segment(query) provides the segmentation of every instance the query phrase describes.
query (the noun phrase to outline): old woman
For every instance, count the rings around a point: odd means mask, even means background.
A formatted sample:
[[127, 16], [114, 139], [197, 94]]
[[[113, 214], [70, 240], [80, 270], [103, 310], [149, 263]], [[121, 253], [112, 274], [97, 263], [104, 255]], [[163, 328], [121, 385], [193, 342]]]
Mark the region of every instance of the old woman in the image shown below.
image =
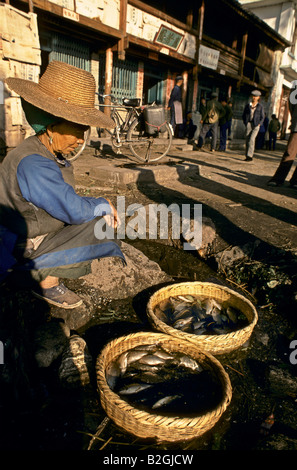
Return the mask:
[[53, 61], [48, 66], [38, 84], [31, 81], [15, 78], [8, 78], [5, 83], [21, 97], [25, 116], [37, 134], [27, 138], [17, 147], [6, 155], [0, 169], [0, 192], [1, 202], [0, 215], [1, 263], [2, 271], [12, 270], [16, 273], [29, 273], [34, 282], [33, 293], [51, 304], [68, 309], [78, 307], [83, 302], [75, 293], [65, 287], [59, 278], [77, 278], [90, 272], [91, 260], [104, 257], [115, 257], [125, 261], [117, 240], [97, 239], [95, 235], [95, 225], [100, 217], [109, 217], [109, 222], [115, 228], [117, 224], [117, 213], [110, 201], [103, 197], [81, 197], [74, 191], [74, 178], [72, 165], [67, 161], [67, 156], [84, 141], [84, 133], [91, 126], [110, 128], [114, 127], [113, 121], [94, 107], [95, 93], [95, 79], [91, 73], [61, 62]]

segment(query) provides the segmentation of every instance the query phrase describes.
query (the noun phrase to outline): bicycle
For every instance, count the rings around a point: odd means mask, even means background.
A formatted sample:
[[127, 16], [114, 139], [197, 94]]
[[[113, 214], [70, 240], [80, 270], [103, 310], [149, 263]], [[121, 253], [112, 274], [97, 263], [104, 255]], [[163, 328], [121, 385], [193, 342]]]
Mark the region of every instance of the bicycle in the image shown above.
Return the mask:
[[[105, 129], [111, 136], [112, 147], [115, 149], [116, 153], [122, 153], [122, 148], [129, 149], [134, 157], [139, 161], [147, 163], [151, 161], [157, 161], [166, 156], [171, 146], [173, 134], [171, 125], [166, 121], [160, 126], [154, 126], [152, 131], [148, 132], [144, 116], [144, 109], [153, 105], [140, 106], [140, 99], [136, 98], [130, 99], [124, 97], [121, 104], [110, 94], [98, 94], [100, 99], [110, 98], [112, 104], [99, 104], [99, 106], [107, 106], [112, 109], [111, 116], [115, 124], [115, 129]], [[100, 136], [101, 129], [99, 127], [98, 132]], [[121, 112], [121, 111], [124, 111], [124, 117]], [[129, 153], [127, 156], [130, 157]]]

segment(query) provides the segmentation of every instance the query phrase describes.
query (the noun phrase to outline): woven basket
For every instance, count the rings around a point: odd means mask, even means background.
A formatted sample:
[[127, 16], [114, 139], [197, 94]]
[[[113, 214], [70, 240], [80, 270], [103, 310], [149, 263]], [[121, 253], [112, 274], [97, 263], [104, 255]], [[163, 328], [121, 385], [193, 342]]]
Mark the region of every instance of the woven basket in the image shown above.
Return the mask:
[[[163, 288], [154, 293], [149, 300], [147, 307], [147, 314], [151, 323], [156, 330], [190, 342], [202, 349], [216, 355], [228, 353], [237, 349], [245, 343], [249, 339], [258, 320], [258, 315], [256, 309], [250, 301], [236, 292], [226, 287], [211, 283], [203, 282], [186, 282], [171, 285]], [[159, 319], [154, 312], [154, 308], [163, 300], [178, 295], [188, 295], [194, 295], [211, 297], [221, 302], [226, 301], [233, 307], [242, 312], [247, 318], [249, 325], [237, 331], [221, 335], [198, 335], [183, 332], [170, 326]]]
[[[200, 436], [213, 427], [217, 422], [231, 401], [232, 391], [230, 380], [228, 375], [218, 360], [207, 353], [200, 351], [188, 342], [166, 335], [158, 333], [142, 332], [118, 338], [107, 344], [97, 359], [96, 364], [97, 383], [102, 406], [108, 416], [122, 429], [140, 438], [152, 438], [160, 442], [175, 442], [193, 439]], [[106, 368], [124, 352], [143, 344], [158, 344], [165, 347], [169, 352], [183, 352], [197, 361], [202, 367], [207, 368], [215, 373], [222, 386], [222, 399], [220, 404], [213, 410], [204, 415], [190, 418], [184, 417], [168, 417], [164, 415], [151, 414], [133, 407], [121, 398], [109, 388], [105, 375]]]

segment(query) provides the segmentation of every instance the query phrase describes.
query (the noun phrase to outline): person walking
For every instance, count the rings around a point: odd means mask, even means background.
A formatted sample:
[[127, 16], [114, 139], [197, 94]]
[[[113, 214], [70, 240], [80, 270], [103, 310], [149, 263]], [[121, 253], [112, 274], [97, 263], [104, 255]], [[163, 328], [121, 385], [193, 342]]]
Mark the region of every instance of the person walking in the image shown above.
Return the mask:
[[244, 109], [242, 117], [243, 122], [246, 127], [246, 150], [245, 154], [246, 156], [245, 161], [252, 161], [254, 153], [255, 145], [255, 141], [261, 126], [263, 124], [265, 116], [264, 109], [260, 102], [261, 92], [258, 90], [253, 90], [251, 93], [251, 102], [247, 103]]
[[183, 83], [183, 76], [177, 76], [175, 80], [175, 85], [171, 92], [171, 93], [168, 105], [171, 111], [171, 116], [170, 123], [173, 129], [174, 136], [178, 130], [177, 126], [183, 123], [182, 100], [182, 92], [181, 88]]
[[[297, 103], [292, 103], [290, 98], [289, 103], [289, 109], [291, 116], [291, 129], [290, 136], [288, 141], [287, 146], [280, 163], [275, 173], [272, 178], [267, 182], [268, 186], [276, 187], [284, 184], [286, 178], [289, 173], [295, 159], [297, 152]], [[296, 189], [297, 189], [297, 166], [290, 180], [290, 187]]]
[[269, 123], [268, 129], [269, 135], [269, 150], [271, 150], [271, 145], [274, 152], [276, 146], [277, 134], [281, 127], [280, 123], [275, 114], [272, 114], [271, 119]]
[[205, 110], [201, 120], [202, 128], [200, 134], [198, 138], [198, 145], [196, 150], [200, 150], [203, 145], [206, 134], [210, 131], [212, 136], [211, 151], [214, 152], [216, 148], [216, 144], [218, 135], [219, 125], [219, 120], [225, 115], [225, 111], [222, 105], [218, 100], [218, 93], [213, 92], [211, 96], [211, 100], [207, 102]]

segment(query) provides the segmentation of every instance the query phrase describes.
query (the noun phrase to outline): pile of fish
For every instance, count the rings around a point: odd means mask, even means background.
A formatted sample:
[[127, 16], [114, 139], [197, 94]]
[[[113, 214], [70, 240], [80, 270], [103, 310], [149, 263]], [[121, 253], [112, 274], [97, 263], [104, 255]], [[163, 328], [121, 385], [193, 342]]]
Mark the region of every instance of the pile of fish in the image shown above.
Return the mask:
[[222, 398], [222, 385], [212, 370], [202, 367], [196, 360], [185, 354], [178, 352], [171, 352], [164, 346], [154, 344], [138, 346], [123, 353], [106, 368], [106, 379], [109, 387], [123, 399], [133, 406], [150, 413], [164, 414], [168, 416], [197, 416], [213, 409], [219, 404]]
[[197, 335], [218, 335], [227, 334], [240, 329], [248, 325], [248, 321], [245, 315], [237, 309], [232, 307], [226, 303], [220, 303], [214, 298], [189, 295], [178, 295], [161, 301], [154, 309], [154, 313], [160, 320], [174, 328], [185, 332]]

